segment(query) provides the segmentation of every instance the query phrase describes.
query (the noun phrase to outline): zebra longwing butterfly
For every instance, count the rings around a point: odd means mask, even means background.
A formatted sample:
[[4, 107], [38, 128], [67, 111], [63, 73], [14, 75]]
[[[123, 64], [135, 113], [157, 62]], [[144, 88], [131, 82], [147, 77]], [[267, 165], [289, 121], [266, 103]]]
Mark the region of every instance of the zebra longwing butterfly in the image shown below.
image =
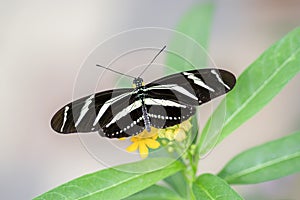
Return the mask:
[[109, 90], [90, 95], [70, 103], [59, 110], [54, 116], [51, 121], [52, 128], [59, 133], [65, 134], [79, 132], [88, 132], [99, 131], [100, 134], [109, 138], [116, 138], [127, 137], [138, 134], [145, 129], [150, 131], [151, 127], [164, 128], [178, 124], [195, 114], [195, 107], [200, 105], [228, 92], [234, 87], [236, 80], [234, 75], [226, 70], [211, 68], [209, 69], [202, 69], [187, 71], [170, 75], [154, 81], [144, 86], [142, 84], [143, 80], [139, 77], [134, 79], [133, 82], [137, 88], [129, 88]]
[[[196, 111], [196, 107], [230, 91], [234, 86], [236, 81], [235, 76], [231, 73], [225, 70], [212, 68], [187, 71], [167, 76], [152, 82], [144, 86], [143, 81], [140, 77], [156, 58], [167, 46], [164, 46], [137, 78], [124, 74], [129, 77], [134, 78], [133, 83], [136, 87], [134, 88], [128, 88], [109, 90], [87, 96], [66, 105], [55, 114], [51, 121], [51, 126], [56, 132], [65, 134], [79, 132], [90, 132], [99, 131], [100, 135], [110, 138], [116, 138], [127, 137], [138, 134], [145, 129], [150, 133], [151, 127], [160, 128], [164, 128], [176, 125], [194, 115]], [[114, 72], [122, 74], [112, 69], [106, 68]]]

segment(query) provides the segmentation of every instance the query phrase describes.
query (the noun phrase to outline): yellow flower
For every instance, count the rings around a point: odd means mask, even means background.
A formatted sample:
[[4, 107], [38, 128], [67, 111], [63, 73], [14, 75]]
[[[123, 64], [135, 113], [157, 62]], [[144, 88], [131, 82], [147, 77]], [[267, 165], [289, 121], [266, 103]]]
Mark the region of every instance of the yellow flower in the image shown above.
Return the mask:
[[148, 132], [145, 130], [136, 136], [134, 136], [130, 139], [132, 143], [132, 144], [125, 149], [129, 152], [137, 151], [135, 150], [139, 149], [140, 156], [144, 159], [144, 158], [148, 157], [149, 152], [148, 148], [155, 149], [157, 149], [160, 145], [160, 143], [156, 141], [156, 140], [158, 136], [158, 129], [151, 127], [151, 132]]
[[183, 141], [186, 137], [186, 134], [184, 129], [180, 128], [179, 128], [175, 130], [174, 133], [174, 139], [179, 142]]
[[179, 125], [180, 129], [181, 128], [186, 132], [187, 132], [191, 129], [192, 125], [190, 121], [191, 118], [189, 118], [189, 119], [185, 121], [180, 124]]
[[186, 137], [186, 132], [187, 132], [191, 129], [192, 125], [190, 122], [191, 117], [189, 119], [181, 123], [181, 124], [166, 128], [167, 129], [159, 129], [158, 134], [159, 138], [166, 138], [171, 141], [174, 140], [178, 141], [179, 142], [183, 141], [187, 136]]
[[[191, 117], [189, 119], [181, 123], [181, 124], [166, 128], [167, 129], [159, 129], [152, 127], [150, 133], [145, 130], [139, 134], [135, 136], [131, 137], [130, 141], [133, 143], [125, 149], [129, 152], [131, 152], [136, 151], [138, 148], [140, 155], [141, 158], [145, 158], [148, 157], [149, 152], [149, 148], [152, 149], [156, 149], [160, 147], [160, 143], [157, 141], [157, 138], [165, 138], [169, 140], [170, 141], [176, 140], [176, 141], [180, 142], [186, 139], [186, 132], [187, 132], [191, 129], [192, 125], [190, 122]], [[165, 141], [163, 140], [161, 141], [163, 145]]]

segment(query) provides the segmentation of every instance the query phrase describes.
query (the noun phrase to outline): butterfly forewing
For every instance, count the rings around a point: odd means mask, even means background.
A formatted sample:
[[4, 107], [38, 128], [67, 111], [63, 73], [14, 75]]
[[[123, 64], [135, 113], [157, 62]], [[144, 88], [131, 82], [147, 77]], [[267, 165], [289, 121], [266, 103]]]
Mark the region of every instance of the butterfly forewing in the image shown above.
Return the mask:
[[202, 69], [187, 71], [179, 73], [164, 77], [146, 85], [147, 89], [147, 94], [151, 97], [156, 97], [160, 94], [164, 94], [161, 98], [171, 99], [180, 103], [196, 106], [200, 105], [228, 92], [234, 87], [236, 80], [233, 74], [227, 71], [219, 69], [209, 68], [211, 69]]
[[80, 99], [68, 104], [58, 111], [54, 116], [51, 121], [51, 127], [59, 133], [63, 133], [88, 132], [96, 131], [100, 129], [102, 125], [112, 117], [111, 113], [111, 108], [113, 104], [118, 104], [122, 102], [131, 97], [131, 93], [134, 89], [118, 89], [114, 90], [110, 90], [94, 94]]

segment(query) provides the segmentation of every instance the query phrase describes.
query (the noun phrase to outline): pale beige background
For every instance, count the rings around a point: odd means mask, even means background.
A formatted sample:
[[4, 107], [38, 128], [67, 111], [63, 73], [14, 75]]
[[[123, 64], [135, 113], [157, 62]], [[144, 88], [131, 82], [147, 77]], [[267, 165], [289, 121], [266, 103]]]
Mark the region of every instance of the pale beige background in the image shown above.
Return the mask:
[[[0, 156], [1, 160], [0, 171], [0, 199], [30, 199], [58, 185], [81, 175], [101, 169], [102, 165], [94, 160], [85, 150], [76, 135], [65, 137], [56, 134], [49, 128], [49, 121], [55, 111], [62, 105], [71, 99], [74, 84], [80, 65], [91, 50], [99, 43], [116, 33], [133, 28], [147, 26], [159, 26], [169, 28], [174, 28], [180, 16], [196, 3], [201, 1], [96, 1], [19, 1], [10, 1], [0, 0], [0, 73], [1, 104], [0, 121]], [[216, 2], [216, 8], [210, 46], [209, 50], [217, 65], [223, 66], [239, 74], [259, 55], [270, 45], [295, 27], [300, 25], [300, 1], [260, 0], [225, 0]], [[238, 129], [211, 153], [202, 163], [200, 167], [201, 172], [217, 172], [232, 157], [242, 150], [300, 129], [299, 121], [300, 117], [300, 77], [298, 74], [274, 100], [253, 118]], [[235, 187], [247, 199], [299, 199], [299, 193], [300, 175], [294, 175], [283, 179], [256, 185]]]

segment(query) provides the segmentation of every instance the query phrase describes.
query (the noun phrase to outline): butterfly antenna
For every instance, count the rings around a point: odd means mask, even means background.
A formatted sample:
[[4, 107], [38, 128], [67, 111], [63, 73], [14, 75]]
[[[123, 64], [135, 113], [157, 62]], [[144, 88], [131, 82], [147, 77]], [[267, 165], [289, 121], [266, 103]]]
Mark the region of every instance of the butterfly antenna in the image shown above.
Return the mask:
[[129, 77], [134, 79], [136, 77], [129, 75], [125, 74], [120, 72], [107, 67], [101, 66], [103, 65], [96, 64], [96, 66], [103, 68], [116, 73], [121, 75]]
[[141, 77], [141, 76], [149, 67], [154, 61], [158, 56], [166, 47], [166, 44], [155, 56], [151, 61], [144, 69], [140, 74], [138, 77], [138, 78]]

